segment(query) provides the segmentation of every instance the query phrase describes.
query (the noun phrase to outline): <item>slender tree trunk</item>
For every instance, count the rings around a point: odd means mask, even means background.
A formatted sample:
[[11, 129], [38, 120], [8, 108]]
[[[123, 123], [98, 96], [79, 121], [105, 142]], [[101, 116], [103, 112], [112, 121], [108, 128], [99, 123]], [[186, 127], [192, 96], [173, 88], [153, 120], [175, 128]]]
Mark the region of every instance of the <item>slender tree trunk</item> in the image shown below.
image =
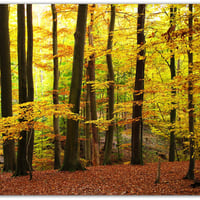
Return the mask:
[[[27, 85], [26, 78], [26, 63], [25, 44], [25, 11], [24, 4], [18, 4], [17, 7], [17, 14], [18, 34], [18, 73], [19, 79], [18, 77], [19, 83], [19, 104], [25, 103], [27, 100], [27, 92], [26, 83]], [[27, 170], [26, 151], [26, 141], [27, 137], [26, 131], [21, 131], [20, 135], [21, 139], [19, 139], [18, 144], [17, 164], [17, 167], [14, 175], [16, 176], [20, 176], [27, 175]], [[19, 120], [23, 122], [24, 119]]]
[[155, 184], [160, 183], [160, 175], [161, 161], [159, 156], [158, 160], [158, 164], [157, 175], [156, 177]]
[[[169, 157], [169, 161], [172, 162], [175, 160], [175, 144], [174, 125], [176, 118], [176, 110], [174, 107], [170, 112], [170, 120], [171, 124], [170, 131], [170, 140]], [[170, 59], [170, 65], [171, 77], [171, 81], [176, 76], [175, 63], [175, 56], [172, 50], [171, 51], [172, 55]], [[172, 7], [170, 9], [170, 23], [171, 27], [175, 25], [174, 23], [174, 19], [176, 11], [176, 8]], [[172, 87], [171, 96], [174, 98], [176, 96], [176, 92], [175, 88]], [[173, 102], [170, 104], [174, 105], [175, 103]], [[171, 37], [171, 39], [170, 42], [172, 39]]]
[[138, 7], [137, 31], [137, 42], [138, 48], [141, 48], [137, 55], [136, 73], [135, 84], [134, 93], [133, 112], [132, 133], [132, 153], [131, 164], [143, 164], [142, 153], [142, 145], [143, 129], [142, 110], [143, 100], [144, 84], [144, 80], [145, 60], [145, 49], [141, 47], [145, 44], [144, 28], [145, 20], [145, 4], [139, 4]]
[[[27, 41], [28, 45], [27, 43], [27, 88], [28, 93], [27, 96], [27, 101], [29, 102], [33, 102], [34, 100], [34, 92], [33, 73], [32, 65], [33, 55], [33, 32], [32, 13], [32, 4], [27, 4], [27, 32], [28, 36]], [[30, 123], [30, 128], [28, 132], [27, 145], [27, 157], [28, 155], [27, 161], [29, 166], [29, 170], [33, 171], [32, 166], [33, 155], [34, 141], [34, 134], [33, 123], [33, 119]], [[33, 109], [31, 108], [30, 108], [31, 110]]]
[[[99, 165], [100, 160], [99, 157], [99, 153], [98, 134], [98, 129], [96, 125], [97, 124], [92, 123], [92, 163], [95, 167], [95, 165]], [[91, 120], [97, 120], [96, 100], [96, 93], [93, 87], [92, 88], [92, 84], [89, 85], [90, 97], [90, 106]], [[93, 53], [89, 56], [90, 59], [88, 63], [88, 68], [89, 80], [93, 82], [95, 82], [95, 54]], [[94, 10], [92, 10], [91, 15], [91, 19], [90, 24], [88, 28], [88, 34], [89, 44], [90, 46], [94, 46], [93, 43], [93, 36], [92, 32], [94, 20]], [[95, 8], [95, 4], [94, 3], [92, 7]]]
[[[57, 14], [55, 4], [52, 4], [51, 6], [52, 10], [53, 20], [53, 53], [54, 59], [53, 57], [54, 65], [54, 75], [53, 94], [53, 103], [56, 104], [54, 105], [59, 104], [58, 92], [59, 78], [58, 58], [56, 55], [57, 55]], [[54, 157], [54, 169], [58, 169], [61, 167], [60, 154], [60, 143], [59, 124], [59, 117], [58, 117], [54, 115], [53, 118], [54, 133], [55, 137], [54, 140], [55, 144]]]
[[[8, 5], [6, 4], [1, 4], [0, 7], [0, 42], [1, 46], [0, 51], [0, 56], [1, 78], [1, 105], [2, 117], [5, 117], [12, 116], [12, 89], [11, 74], [10, 57], [10, 53], [9, 32], [9, 18]], [[6, 171], [14, 171], [16, 167], [15, 145], [14, 140], [12, 139], [6, 139], [3, 144], [4, 162], [4, 166], [3, 170]]]
[[27, 76], [28, 90], [27, 101], [31, 101], [30, 102], [34, 101], [34, 92], [33, 75], [33, 69], [32, 65], [33, 57], [33, 30], [32, 13], [32, 4], [27, 4], [27, 32], [28, 36], [27, 41]]
[[[85, 125], [85, 134], [86, 138], [85, 149], [85, 156], [86, 160], [88, 160], [91, 165], [91, 138], [90, 125], [91, 124], [87, 123]], [[86, 103], [85, 112], [86, 118], [86, 122], [90, 121], [91, 118], [90, 113], [90, 85], [91, 84], [87, 83], [86, 88]], [[90, 81], [89, 80], [89, 75], [88, 68], [87, 66], [86, 73], [86, 82]]]
[[[107, 50], [109, 51], [107, 55], [106, 55], [108, 70], [108, 77], [109, 85], [108, 92], [107, 90], [109, 100], [108, 105], [108, 112], [107, 117], [108, 120], [112, 120], [114, 117], [114, 73], [112, 61], [112, 53], [111, 55], [112, 50], [113, 36], [114, 32], [115, 18], [115, 5], [111, 4], [111, 17], [110, 22], [108, 39]], [[112, 148], [114, 129], [114, 121], [112, 121], [108, 128], [108, 131], [106, 131], [105, 146], [104, 160], [103, 163], [104, 165], [112, 163], [111, 162], [110, 158], [111, 159]]]
[[[78, 13], [76, 31], [74, 36], [75, 38], [74, 56], [73, 63], [72, 79], [71, 83], [70, 92], [69, 103], [73, 105], [72, 112], [77, 114], [79, 113], [80, 105], [81, 88], [82, 82], [83, 61], [84, 57], [84, 53], [85, 35], [86, 31], [87, 13], [88, 5], [86, 4], [80, 4], [78, 7]], [[63, 165], [61, 170], [75, 171], [76, 170], [83, 169], [77, 157], [78, 140], [79, 122], [75, 120], [72, 119], [68, 119], [67, 124], [67, 136], [64, 155], [64, 160]]]
[[[194, 137], [194, 111], [193, 92], [193, 83], [191, 79], [189, 77], [188, 88], [188, 100], [189, 118], [189, 124], [190, 142], [190, 159], [188, 172], [184, 178], [187, 179], [194, 179], [195, 175], [194, 176], [195, 161], [195, 157], [194, 152], [195, 154], [195, 147], [194, 149], [195, 144]], [[193, 73], [193, 54], [191, 50], [192, 50], [192, 43], [193, 37], [192, 33], [193, 23], [193, 4], [189, 4], [189, 12], [190, 10], [189, 19], [189, 41], [188, 60], [188, 72], [190, 77]]]
[[[121, 140], [121, 132], [120, 134], [118, 123], [119, 119], [118, 112], [116, 115], [117, 120], [116, 121], [116, 132], [117, 146], [118, 160], [119, 161], [123, 160], [122, 159], [121, 156], [122, 158], [120, 150]], [[119, 88], [118, 83], [119, 85], [119, 73], [117, 70], [117, 86], [116, 90], [117, 89], [116, 93], [117, 99], [117, 106], [119, 103], [119, 96], [118, 92]]]

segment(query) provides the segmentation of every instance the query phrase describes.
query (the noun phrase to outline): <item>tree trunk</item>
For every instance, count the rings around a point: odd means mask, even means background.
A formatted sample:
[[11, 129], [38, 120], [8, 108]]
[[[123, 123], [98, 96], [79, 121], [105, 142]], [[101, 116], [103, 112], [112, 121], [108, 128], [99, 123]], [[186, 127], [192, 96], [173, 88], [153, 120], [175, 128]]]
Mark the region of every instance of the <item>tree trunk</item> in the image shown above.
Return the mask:
[[32, 65], [33, 55], [33, 31], [32, 14], [32, 4], [27, 4], [27, 32], [28, 36], [27, 41], [27, 76], [28, 90], [27, 101], [31, 101], [30, 102], [34, 101], [34, 92], [33, 75]]
[[[33, 102], [34, 100], [34, 93], [33, 74], [32, 64], [33, 56], [33, 33], [32, 14], [32, 4], [27, 4], [27, 32], [28, 36], [27, 43], [27, 81], [27, 88], [28, 93], [27, 96], [27, 101], [29, 102]], [[29, 129], [27, 137], [28, 137], [27, 142], [27, 153], [28, 159], [27, 157], [29, 168], [29, 170], [32, 170], [33, 151], [34, 141], [34, 134], [33, 123], [33, 119], [30, 123], [30, 129]], [[30, 109], [32, 109], [31, 107]]]
[[[59, 76], [58, 60], [57, 53], [57, 15], [55, 3], [51, 5], [52, 10], [53, 20], [53, 53], [54, 59], [53, 57], [54, 65], [54, 75], [53, 94], [53, 102], [55, 105], [60, 103], [59, 102], [58, 94]], [[54, 153], [54, 169], [58, 169], [61, 167], [60, 156], [60, 144], [59, 125], [59, 117], [54, 115], [53, 118], [54, 135], [55, 135], [54, 141], [55, 146]]]
[[[189, 124], [190, 142], [190, 157], [189, 168], [187, 174], [184, 178], [187, 179], [191, 179], [193, 180], [195, 176], [194, 174], [195, 162], [195, 157], [194, 152], [195, 154], [195, 147], [194, 149], [195, 144], [194, 137], [194, 112], [193, 93], [193, 84], [192, 79], [191, 81], [189, 77], [188, 88], [188, 100], [189, 118]], [[193, 54], [191, 50], [192, 48], [192, 43], [193, 37], [192, 33], [193, 23], [193, 4], [189, 4], [189, 12], [190, 10], [189, 19], [189, 41], [188, 60], [188, 70], [189, 76], [193, 74]]]
[[[18, 70], [19, 90], [19, 104], [25, 103], [27, 101], [26, 74], [26, 64], [25, 59], [26, 61], [25, 46], [25, 13], [24, 4], [18, 4], [17, 7], [17, 14], [18, 34]], [[14, 175], [16, 176], [20, 176], [27, 175], [27, 170], [26, 151], [26, 131], [21, 131], [20, 136], [23, 139], [19, 139], [18, 144], [17, 164], [17, 167]], [[19, 120], [23, 122], [24, 119]]]
[[145, 43], [144, 29], [145, 19], [145, 4], [139, 4], [138, 7], [137, 31], [137, 45], [140, 50], [137, 55], [136, 74], [135, 82], [134, 95], [133, 93], [134, 99], [133, 105], [133, 109], [132, 136], [132, 145], [131, 143], [132, 149], [132, 153], [131, 164], [143, 164], [142, 153], [142, 142], [143, 130], [142, 125], [143, 127], [142, 112], [143, 99], [144, 85], [144, 80], [145, 60], [145, 49], [141, 48]]
[[[97, 124], [92, 123], [92, 163], [95, 167], [95, 165], [99, 165], [100, 160], [99, 157], [99, 153], [98, 134], [98, 129], [96, 125]], [[92, 86], [92, 84], [89, 85], [90, 97], [90, 106], [91, 120], [97, 120], [96, 100], [96, 94], [95, 90]], [[95, 55], [94, 53], [90, 55], [90, 59], [88, 63], [88, 70], [89, 80], [93, 82], [95, 82]], [[93, 47], [93, 36], [92, 32], [94, 20], [94, 10], [92, 10], [91, 15], [91, 19], [90, 24], [88, 28], [88, 33], [89, 45]], [[94, 3], [92, 7], [95, 8], [95, 4]]]
[[[72, 112], [76, 114], [79, 114], [80, 104], [81, 89], [82, 81], [83, 61], [84, 55], [85, 33], [86, 31], [87, 13], [88, 5], [86, 4], [80, 4], [78, 7], [78, 16], [77, 20], [76, 31], [74, 35], [75, 39], [74, 55], [73, 62], [72, 80], [71, 83], [70, 92], [69, 103], [73, 105]], [[77, 157], [78, 137], [79, 125], [79, 121], [74, 120], [72, 119], [68, 119], [67, 124], [67, 136], [64, 155], [64, 160], [63, 165], [61, 170], [75, 171], [76, 170], [83, 169]]]
[[158, 159], [158, 163], [157, 174], [155, 182], [155, 184], [160, 183], [160, 173], [161, 163], [160, 156]]
[[[0, 42], [1, 46], [0, 51], [0, 56], [1, 78], [1, 107], [2, 117], [5, 117], [12, 116], [12, 89], [11, 74], [10, 57], [10, 53], [9, 32], [9, 18], [8, 5], [6, 4], [2, 5], [1, 3], [0, 8]], [[14, 140], [12, 139], [6, 139], [3, 144], [4, 162], [4, 166], [3, 170], [6, 171], [14, 171], [16, 166], [15, 145]]]
[[[171, 124], [170, 131], [170, 140], [169, 157], [169, 161], [171, 162], [175, 161], [175, 143], [174, 126], [176, 118], [176, 110], [174, 107], [170, 112], [170, 120]], [[173, 54], [172, 55], [170, 59], [170, 65], [171, 77], [171, 81], [176, 76], [175, 65], [175, 55]], [[170, 25], [171, 27], [175, 25], [174, 23], [174, 19], [176, 11], [176, 8], [172, 7], [170, 9]], [[174, 98], [176, 96], [176, 92], [175, 88], [172, 87], [171, 96]], [[175, 103], [173, 102], [170, 104], [174, 105]], [[173, 51], [171, 49], [171, 53], [173, 53]], [[171, 39], [170, 42], [172, 39], [171, 37]]]
[[[108, 110], [107, 119], [109, 120], [113, 120], [114, 116], [114, 72], [112, 62], [112, 53], [111, 55], [113, 39], [115, 20], [115, 5], [112, 4], [111, 7], [111, 17], [110, 22], [108, 39], [107, 50], [109, 51], [107, 55], [106, 55], [108, 70], [108, 75], [109, 87], [107, 92], [108, 94]], [[114, 121], [112, 121], [108, 128], [108, 131], [106, 131], [105, 146], [104, 160], [103, 163], [104, 165], [112, 163], [111, 162], [110, 158], [111, 160], [112, 146], [113, 141], [114, 125]]]
[[[119, 117], [120, 117], [118, 113], [116, 115], [116, 135], [117, 145], [117, 149], [118, 161], [121, 161], [122, 159], [122, 155], [120, 151], [121, 147], [120, 149], [121, 141], [121, 134], [119, 130], [119, 124], [118, 126]], [[117, 99], [117, 106], [119, 103], [119, 92], [118, 94], [119, 88], [119, 71], [117, 71], [117, 86], [116, 91], [117, 89], [116, 93]]]
[[[89, 161], [89, 164], [91, 164], [91, 136], [90, 127], [90, 123], [86, 123], [85, 126], [85, 134], [86, 138], [85, 147], [85, 159]], [[91, 118], [90, 113], [90, 85], [91, 84], [87, 83], [86, 88], [86, 103], [85, 110], [86, 122], [90, 121]], [[87, 66], [86, 73], [86, 82], [90, 81], [89, 80], [89, 75], [88, 68]]]

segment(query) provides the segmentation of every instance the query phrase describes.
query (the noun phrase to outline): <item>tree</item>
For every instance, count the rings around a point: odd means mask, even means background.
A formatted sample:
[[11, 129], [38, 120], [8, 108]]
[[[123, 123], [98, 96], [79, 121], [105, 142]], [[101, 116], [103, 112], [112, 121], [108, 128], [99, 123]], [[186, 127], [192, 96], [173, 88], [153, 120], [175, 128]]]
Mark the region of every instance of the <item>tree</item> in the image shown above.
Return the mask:
[[[33, 73], [33, 69], [32, 65], [33, 61], [33, 32], [32, 13], [32, 4], [27, 4], [27, 45], [27, 75], [26, 73], [27, 79], [27, 102], [33, 102], [34, 100], [34, 92]], [[34, 140], [34, 136], [33, 121], [31, 121], [29, 130], [27, 134], [27, 148], [26, 146], [27, 151], [26, 153], [29, 170], [30, 172], [32, 169], [33, 152]], [[32, 109], [31, 107], [30, 109]]]
[[32, 14], [32, 4], [27, 4], [27, 37], [28, 35], [27, 42], [27, 80], [28, 86], [27, 101], [34, 101], [34, 92], [33, 75], [32, 63], [33, 61], [33, 31]]
[[195, 151], [194, 130], [194, 110], [193, 91], [193, 83], [191, 79], [191, 75], [193, 74], [193, 55], [192, 51], [193, 47], [192, 45], [193, 37], [192, 31], [193, 27], [193, 4], [189, 4], [189, 19], [188, 23], [189, 33], [188, 43], [189, 41], [188, 60], [188, 72], [189, 76], [188, 87], [188, 100], [189, 118], [189, 124], [190, 142], [190, 155], [189, 168], [187, 173], [185, 177], [183, 178], [188, 179], [192, 179], [193, 181], [195, 174], [194, 176], [195, 160], [195, 154], [194, 156]]
[[133, 108], [133, 112], [132, 116], [133, 120], [132, 125], [132, 141], [131, 145], [132, 151], [131, 164], [143, 164], [142, 153], [142, 144], [143, 130], [142, 109], [143, 102], [144, 84], [144, 79], [145, 59], [145, 51], [144, 47], [145, 41], [144, 29], [145, 19], [145, 4], [139, 4], [138, 7], [137, 29], [137, 42], [138, 50], [137, 57], [136, 70], [135, 85], [133, 97], [134, 97]]
[[[58, 60], [57, 53], [57, 13], [55, 4], [52, 4], [51, 6], [52, 10], [53, 20], [53, 54], [54, 70], [54, 74], [53, 93], [53, 102], [55, 106], [60, 103], [59, 102], [58, 94], [59, 76]], [[54, 142], [55, 146], [54, 155], [54, 169], [58, 169], [61, 167], [60, 158], [60, 146], [59, 127], [59, 117], [54, 114], [53, 119], [54, 134], [55, 134]]]
[[[2, 5], [1, 3], [0, 8], [0, 41], [1, 45], [0, 52], [0, 57], [1, 79], [1, 105], [2, 117], [7, 117], [12, 116], [12, 88], [11, 75], [10, 56], [10, 52], [9, 31], [9, 26], [8, 24], [9, 20], [9, 16], [8, 5], [6, 4]], [[4, 160], [4, 166], [3, 170], [6, 171], [14, 171], [16, 166], [15, 146], [15, 142], [12, 138], [9, 138], [5, 139], [3, 144]], [[6, 136], [6, 134], [3, 135]]]
[[[89, 161], [89, 163], [90, 165], [92, 160], [91, 157], [91, 144], [92, 144], [90, 128], [90, 123], [85, 123], [85, 134], [86, 138], [85, 147], [85, 159]], [[90, 84], [88, 83], [90, 79], [89, 78], [89, 71], [87, 66], [86, 73], [86, 83], [87, 81], [86, 88], [86, 94], [85, 98], [86, 102], [85, 109], [85, 114], [86, 118], [85, 121], [87, 122], [91, 120], [90, 109]]]
[[[176, 118], [176, 110], [174, 107], [170, 112], [170, 120], [171, 124], [170, 131], [170, 140], [169, 157], [169, 161], [173, 162], [175, 159], [175, 138], [174, 129], [174, 125]], [[175, 56], [172, 50], [170, 50], [172, 54], [171, 58], [170, 59], [170, 65], [171, 79], [174, 80], [172, 79], [176, 76], [175, 63]], [[175, 21], [174, 19], [177, 8], [175, 7], [171, 7], [170, 10], [170, 27], [171, 29], [174, 25], [175, 27], [174, 21]], [[173, 98], [176, 94], [176, 91], [172, 86], [172, 89], [171, 94]], [[172, 37], [170, 37], [170, 42], [172, 42]], [[172, 106], [173, 105], [176, 103], [172, 102]]]
[[[98, 129], [95, 123], [92, 123], [92, 164], [95, 165], [99, 165], [99, 152], [98, 135]], [[97, 120], [96, 99], [96, 94], [95, 90], [92, 86], [92, 84], [89, 84], [90, 102], [90, 108], [91, 120]], [[94, 82], [95, 82], [95, 55], [93, 52], [89, 57], [90, 60], [88, 62], [88, 69], [89, 81]], [[93, 36], [92, 32], [93, 30], [94, 16], [94, 12], [95, 4], [93, 4], [92, 7], [91, 15], [91, 19], [90, 24], [88, 28], [88, 33], [89, 45], [92, 47], [94, 47], [93, 40]]]
[[[27, 100], [27, 90], [26, 83], [27, 85], [26, 72], [26, 61], [25, 42], [25, 11], [24, 4], [18, 4], [17, 7], [17, 14], [18, 34], [18, 73], [19, 79], [18, 77], [19, 87], [19, 104], [24, 104]], [[26, 157], [26, 148], [27, 132], [24, 130], [20, 132], [20, 137], [18, 143], [17, 161], [17, 165], [16, 170], [14, 175], [16, 176], [20, 176], [27, 175], [27, 169], [28, 169]], [[21, 118], [23, 119], [20, 119], [21, 122], [26, 119]]]
[[[72, 77], [70, 90], [69, 103], [73, 105], [72, 112], [76, 114], [80, 113], [79, 112], [80, 106], [80, 97], [81, 93], [82, 77], [83, 65], [84, 51], [85, 37], [86, 29], [87, 13], [88, 5], [86, 4], [80, 4], [78, 7], [78, 15], [77, 20], [76, 31], [74, 35], [75, 39], [75, 41], [73, 63]], [[67, 122], [67, 137], [65, 146], [64, 159], [63, 165], [61, 169], [62, 170], [74, 171], [77, 170], [82, 169], [80, 162], [77, 158], [78, 139], [79, 123], [77, 120], [72, 119], [68, 119]]]
[[[106, 56], [107, 63], [108, 69], [108, 75], [109, 87], [107, 92], [108, 94], [108, 110], [107, 119], [109, 120], [113, 120], [114, 116], [114, 73], [112, 61], [112, 53], [111, 55], [112, 50], [113, 36], [114, 32], [115, 18], [115, 5], [111, 4], [111, 16], [110, 20], [109, 31], [107, 47], [108, 52]], [[104, 159], [103, 163], [104, 165], [109, 164], [111, 163], [110, 159], [112, 151], [113, 136], [114, 128], [114, 121], [112, 121], [112, 122], [109, 126], [107, 132], [106, 130], [105, 147]]]

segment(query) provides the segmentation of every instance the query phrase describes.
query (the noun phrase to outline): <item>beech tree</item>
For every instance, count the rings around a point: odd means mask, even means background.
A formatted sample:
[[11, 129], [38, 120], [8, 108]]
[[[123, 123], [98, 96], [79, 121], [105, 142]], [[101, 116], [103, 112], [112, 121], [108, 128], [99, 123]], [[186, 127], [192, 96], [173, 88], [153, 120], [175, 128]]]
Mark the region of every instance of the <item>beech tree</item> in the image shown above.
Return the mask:
[[[2, 117], [7, 117], [12, 116], [12, 88], [11, 75], [10, 56], [10, 52], [9, 31], [9, 26], [8, 28], [9, 17], [8, 4], [1, 4], [0, 7], [0, 41], [1, 45], [0, 52], [0, 57], [1, 79], [1, 107]], [[15, 145], [15, 143], [13, 139], [8, 137], [8, 138], [4, 140], [3, 144], [4, 162], [4, 166], [3, 170], [6, 171], [14, 171], [16, 166]], [[5, 132], [4, 136], [8, 135]]]
[[[59, 70], [58, 66], [57, 47], [57, 13], [55, 4], [52, 4], [51, 6], [52, 10], [53, 20], [53, 53], [54, 59], [53, 57], [54, 67], [54, 74], [53, 93], [53, 103], [56, 104], [54, 105], [59, 104], [58, 92], [59, 78]], [[54, 140], [55, 147], [54, 154], [54, 169], [58, 169], [61, 167], [60, 154], [60, 146], [59, 127], [59, 117], [54, 115], [53, 118], [53, 124], [55, 137]]]
[[[22, 104], [26, 102], [34, 102], [34, 91], [32, 61], [33, 63], [33, 34], [32, 11], [32, 5], [27, 3], [27, 33], [28, 37], [27, 42], [27, 55], [26, 52], [26, 48], [25, 41], [26, 43], [25, 20], [25, 4], [17, 4], [17, 11], [18, 39], [18, 47], [18, 73], [19, 79], [18, 77], [19, 93], [19, 104]], [[32, 167], [33, 153], [34, 137], [33, 120], [29, 121], [29, 126], [28, 130], [22, 130], [20, 133], [20, 137], [18, 141], [17, 163], [17, 167], [14, 176], [20, 176], [27, 175], [28, 169], [30, 173], [30, 179], [32, 179]], [[21, 106], [21, 109], [33, 111], [32, 106]], [[21, 122], [29, 120], [23, 117], [19, 121]]]
[[[190, 143], [190, 159], [188, 172], [184, 178], [187, 179], [194, 179], [195, 175], [194, 176], [195, 160], [195, 154], [194, 156], [195, 150], [195, 146], [194, 135], [195, 137], [194, 130], [194, 109], [193, 90], [193, 84], [192, 79], [191, 81], [189, 77], [188, 86], [188, 100], [189, 118], [189, 125]], [[188, 22], [189, 34], [188, 41], [189, 45], [188, 56], [188, 73], [190, 77], [193, 73], [193, 54], [191, 50], [192, 50], [193, 32], [193, 4], [189, 4], [189, 17]]]
[[[24, 4], [18, 4], [17, 7], [17, 14], [18, 34], [18, 73], [19, 79], [18, 77], [19, 87], [19, 104], [24, 104], [27, 100], [27, 90], [26, 83], [27, 85], [26, 72], [26, 61], [25, 42], [25, 8]], [[17, 163], [17, 165], [16, 170], [14, 175], [16, 176], [20, 176], [27, 175], [28, 166], [27, 165], [26, 149], [27, 145], [26, 146], [27, 135], [27, 131], [24, 130], [20, 132], [20, 137], [18, 141]], [[26, 119], [20, 119], [21, 122]]]
[[[169, 157], [169, 161], [173, 162], [175, 159], [175, 138], [174, 129], [174, 125], [176, 118], [176, 110], [174, 107], [170, 112], [170, 120], [171, 124], [170, 131], [170, 140]], [[172, 54], [171, 58], [170, 59], [170, 65], [171, 79], [174, 80], [172, 79], [176, 76], [175, 61], [175, 56], [173, 50], [170, 50]], [[170, 10], [170, 28], [175, 27], [175, 19], [174, 21], [176, 10], [178, 9], [175, 7], [171, 7]], [[176, 91], [172, 86], [172, 89], [171, 94], [173, 98], [176, 94]], [[171, 36], [169, 40], [171, 43], [173, 39]], [[173, 105], [176, 103], [172, 102], [172, 106]], [[175, 31], [175, 28], [174, 29]]]
[[[99, 165], [100, 160], [99, 157], [99, 153], [98, 134], [98, 129], [95, 123], [92, 123], [92, 164], [95, 165]], [[92, 85], [93, 84], [89, 84], [90, 102], [90, 110], [91, 120], [97, 120], [97, 116], [96, 101], [96, 94], [95, 90]], [[93, 52], [89, 57], [88, 66], [87, 70], [88, 70], [87, 74], [89, 75], [89, 81], [94, 82], [95, 82], [95, 55]], [[89, 45], [92, 47], [94, 47], [93, 40], [93, 32], [92, 34], [93, 29], [94, 17], [94, 12], [95, 4], [93, 4], [92, 7], [90, 24], [88, 28], [88, 33]]]
[[[107, 120], [113, 120], [114, 116], [114, 73], [112, 61], [112, 47], [114, 30], [115, 20], [115, 5], [111, 4], [111, 16], [110, 20], [109, 31], [107, 47], [108, 52], [106, 56], [107, 63], [108, 69], [108, 75], [109, 87], [107, 92], [108, 94], [108, 109]], [[108, 128], [108, 131], [106, 131], [105, 146], [104, 160], [103, 163], [104, 165], [109, 164], [110, 164], [110, 158], [112, 150], [113, 137], [114, 129], [114, 121], [112, 121]]]
[[[92, 153], [91, 149], [92, 141], [90, 129], [90, 123], [86, 123], [85, 126], [85, 134], [86, 138], [85, 145], [85, 158], [88, 160], [89, 164], [92, 164]], [[90, 87], [91, 87], [89, 83], [88, 83], [90, 79], [89, 78], [89, 71], [87, 66], [86, 73], [86, 83], [87, 81], [86, 88], [86, 94], [85, 99], [86, 103], [85, 108], [85, 113], [86, 117], [85, 121], [88, 122], [91, 120], [90, 109]]]
[[131, 164], [143, 164], [142, 153], [142, 144], [143, 130], [142, 109], [143, 102], [144, 84], [144, 80], [145, 60], [145, 50], [144, 46], [145, 42], [144, 28], [145, 20], [145, 4], [139, 4], [138, 7], [137, 29], [137, 46], [139, 50], [137, 54], [136, 73], [135, 80], [135, 84], [133, 98], [134, 96], [133, 108], [133, 112], [132, 119], [133, 117], [132, 128], [132, 141], [131, 145], [132, 151]]
[[[84, 51], [85, 37], [86, 29], [87, 13], [88, 5], [86, 4], [80, 4], [78, 7], [78, 15], [77, 20], [76, 31], [74, 35], [75, 40], [74, 53], [73, 62], [72, 77], [70, 90], [69, 103], [73, 105], [72, 112], [77, 114], [79, 113], [80, 105], [81, 86], [82, 84], [82, 75], [83, 67]], [[78, 140], [79, 122], [76, 120], [72, 119], [68, 119], [67, 122], [67, 137], [65, 146], [64, 159], [63, 165], [61, 169], [62, 170], [74, 171], [77, 170], [82, 169], [82, 167], [79, 160], [78, 159], [77, 153], [78, 147]]]
[[[34, 92], [33, 73], [33, 65], [32, 67], [33, 61], [33, 31], [32, 12], [32, 4], [27, 4], [27, 63], [26, 61], [27, 67], [26, 66], [27, 75], [26, 73], [27, 79], [27, 102], [33, 102], [34, 100]], [[30, 122], [30, 127], [28, 132], [27, 146], [27, 150], [26, 155], [28, 158], [26, 159], [28, 163], [29, 170], [32, 170], [33, 151], [34, 145], [34, 134], [33, 121]], [[31, 107], [30, 109], [32, 109]]]
[[33, 29], [32, 12], [32, 4], [27, 4], [27, 81], [28, 85], [27, 94], [27, 101], [31, 101], [30, 102], [34, 101], [34, 92], [33, 75], [33, 69], [32, 65], [33, 61]]

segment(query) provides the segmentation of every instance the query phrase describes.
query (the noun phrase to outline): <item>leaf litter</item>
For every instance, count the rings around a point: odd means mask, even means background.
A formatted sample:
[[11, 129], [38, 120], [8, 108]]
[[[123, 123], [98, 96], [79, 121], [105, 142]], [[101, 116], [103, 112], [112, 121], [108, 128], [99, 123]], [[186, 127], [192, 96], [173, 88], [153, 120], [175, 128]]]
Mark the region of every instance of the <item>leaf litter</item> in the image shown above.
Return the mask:
[[[156, 184], [155, 183], [157, 172], [157, 163], [149, 163], [142, 166], [140, 165], [117, 165], [97, 166], [87, 167], [87, 170], [83, 171], [70, 172], [66, 171], [65, 172], [56, 170], [36, 171], [33, 172], [33, 177], [31, 181], [29, 181], [29, 176], [13, 177], [11, 173], [2, 173], [0, 176], [0, 195], [200, 195], [200, 187], [192, 188], [191, 185], [194, 181], [190, 180], [184, 180], [183, 178], [186, 174], [188, 169], [189, 163], [188, 161], [183, 161], [179, 162], [161, 162], [161, 170], [160, 183]], [[200, 180], [200, 161], [196, 161], [195, 177]]]

